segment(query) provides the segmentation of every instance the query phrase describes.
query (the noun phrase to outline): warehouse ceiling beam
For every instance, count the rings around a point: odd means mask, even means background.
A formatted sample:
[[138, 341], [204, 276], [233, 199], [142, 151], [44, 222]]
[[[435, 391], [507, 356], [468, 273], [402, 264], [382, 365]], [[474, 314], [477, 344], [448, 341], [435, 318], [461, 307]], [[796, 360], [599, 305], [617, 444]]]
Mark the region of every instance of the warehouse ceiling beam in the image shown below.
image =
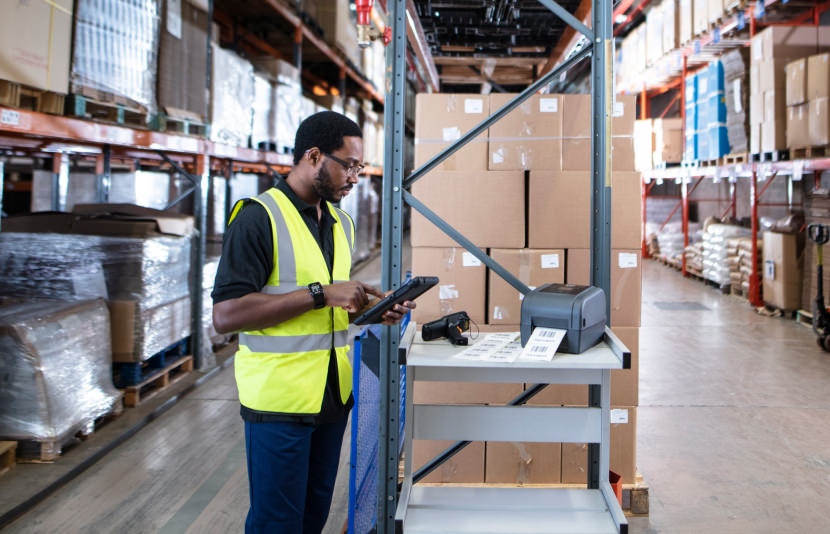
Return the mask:
[[528, 98], [548, 84], [557, 76], [565, 72], [586, 57], [592, 52], [593, 48], [590, 44], [582, 50], [558, 67], [554, 69], [529, 86], [515, 98], [453, 143], [416, 170], [404, 181], [403, 186], [407, 188], [411, 187], [414, 183], [440, 164], [449, 157], [511, 111], [517, 107]]
[[[538, 75], [542, 76], [563, 62], [567, 54], [581, 37], [573, 27], [568, 26], [563, 32], [559, 40], [553, 49], [549, 58]], [[587, 23], [591, 16], [592, 0], [582, 0], [574, 14], [575, 17]]]
[[424, 82], [428, 85], [436, 92], [440, 90], [440, 83], [437, 68], [428, 44], [419, 18], [413, 0], [407, 0], [406, 27], [408, 41], [415, 55], [423, 69], [425, 78]]

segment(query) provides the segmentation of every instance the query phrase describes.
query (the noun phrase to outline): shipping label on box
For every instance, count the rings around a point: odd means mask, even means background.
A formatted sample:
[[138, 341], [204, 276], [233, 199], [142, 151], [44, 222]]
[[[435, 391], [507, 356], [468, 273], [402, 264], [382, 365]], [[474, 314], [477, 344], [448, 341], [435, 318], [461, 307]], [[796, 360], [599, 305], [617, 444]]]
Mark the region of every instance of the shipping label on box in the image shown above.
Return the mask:
[[[489, 114], [489, 98], [473, 98], [450, 94], [431, 94], [421, 93], [416, 96], [415, 139], [415, 167], [421, 166], [454, 141], [481, 122], [483, 115]], [[438, 166], [439, 170], [448, 170], [483, 171], [488, 169], [488, 141], [486, 132], [478, 136]]]
[[[561, 166], [562, 126], [562, 116], [561, 95], [533, 95], [490, 128], [488, 169], [493, 170], [559, 170]], [[512, 100], [516, 94], [490, 94], [489, 109], [498, 110]]]
[[[620, 422], [611, 424], [610, 437], [610, 469], [620, 475], [625, 483], [633, 483], [636, 475], [636, 433], [637, 407], [617, 407], [613, 409], [615, 420]], [[587, 483], [588, 463], [587, 445], [567, 443], [562, 445], [562, 483]]]

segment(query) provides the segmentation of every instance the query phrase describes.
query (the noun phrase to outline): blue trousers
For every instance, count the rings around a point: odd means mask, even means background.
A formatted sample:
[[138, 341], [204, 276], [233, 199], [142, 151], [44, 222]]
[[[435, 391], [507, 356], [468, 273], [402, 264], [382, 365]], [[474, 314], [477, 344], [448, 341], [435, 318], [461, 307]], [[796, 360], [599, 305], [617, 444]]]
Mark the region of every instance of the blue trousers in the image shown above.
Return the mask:
[[339, 462], [341, 445], [346, 423], [346, 417], [340, 423], [313, 425], [283, 422], [263, 423], [245, 423], [247, 465], [250, 493], [250, 508], [247, 516], [245, 530], [246, 534], [319, 534], [325, 525], [329, 511]]

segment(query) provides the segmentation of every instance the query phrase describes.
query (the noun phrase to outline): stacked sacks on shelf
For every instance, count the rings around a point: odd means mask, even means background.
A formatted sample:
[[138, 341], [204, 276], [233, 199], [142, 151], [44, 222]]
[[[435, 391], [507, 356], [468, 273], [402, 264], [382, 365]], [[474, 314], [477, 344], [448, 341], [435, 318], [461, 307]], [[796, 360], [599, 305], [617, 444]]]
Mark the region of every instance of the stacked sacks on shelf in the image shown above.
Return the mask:
[[685, 247], [684, 252], [686, 263], [687, 271], [702, 278], [704, 265], [703, 260], [703, 240]]
[[70, 302], [40, 300], [25, 302], [13, 302], [0, 307], [0, 439], [42, 441], [47, 448], [40, 453], [42, 459], [52, 459], [59, 454], [61, 444], [79, 432], [90, 433], [97, 418], [120, 410], [121, 396], [112, 384], [111, 369], [110, 320], [106, 304], [101, 300]]
[[734, 237], [745, 237], [749, 234], [749, 230], [737, 226], [721, 224], [709, 224], [703, 235], [703, 277], [721, 286], [728, 286], [731, 282], [729, 264], [729, 257], [727, 239]]
[[[4, 232], [0, 233], [0, 295], [26, 299], [48, 298], [62, 300], [106, 299], [111, 315], [112, 360], [119, 362], [142, 361], [190, 335], [192, 314], [189, 283], [193, 218], [123, 205], [75, 206], [78, 211], [87, 210], [98, 215], [51, 213], [13, 217], [4, 222]], [[134, 213], [134, 215], [103, 213], [107, 210]]]
[[754, 270], [752, 259], [752, 242], [751, 238], [741, 238], [738, 243], [738, 250], [740, 278], [740, 289], [744, 296], [748, 296], [749, 292], [750, 280], [752, 274], [761, 272], [761, 268], [763, 255], [763, 243], [760, 239], [756, 241], [757, 251], [757, 258]]

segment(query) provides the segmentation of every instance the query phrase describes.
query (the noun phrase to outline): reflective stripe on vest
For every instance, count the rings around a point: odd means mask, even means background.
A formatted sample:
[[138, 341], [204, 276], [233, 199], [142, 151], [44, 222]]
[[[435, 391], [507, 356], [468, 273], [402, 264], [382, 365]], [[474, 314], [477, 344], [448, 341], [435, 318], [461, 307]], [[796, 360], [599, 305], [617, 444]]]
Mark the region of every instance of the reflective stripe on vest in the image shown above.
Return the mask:
[[[348, 357], [349, 344], [348, 333], [349, 320], [347, 312], [340, 308], [328, 307], [307, 312], [273, 327], [239, 333], [239, 348], [235, 361], [235, 370], [240, 399], [243, 405], [254, 410], [290, 414], [318, 414], [322, 404], [332, 349], [336, 360], [341, 401], [345, 404], [351, 393], [352, 372]], [[334, 225], [334, 260], [330, 271], [318, 243], [300, 214], [285, 194], [273, 188], [252, 200], [265, 207], [270, 219], [274, 244], [274, 267], [261, 293], [276, 295], [285, 294], [299, 289], [307, 291], [307, 284], [317, 281], [326, 284], [332, 279], [348, 282], [355, 228], [347, 215], [326, 202], [322, 205], [340, 222]], [[231, 213], [231, 221], [242, 207], [239, 203]]]

